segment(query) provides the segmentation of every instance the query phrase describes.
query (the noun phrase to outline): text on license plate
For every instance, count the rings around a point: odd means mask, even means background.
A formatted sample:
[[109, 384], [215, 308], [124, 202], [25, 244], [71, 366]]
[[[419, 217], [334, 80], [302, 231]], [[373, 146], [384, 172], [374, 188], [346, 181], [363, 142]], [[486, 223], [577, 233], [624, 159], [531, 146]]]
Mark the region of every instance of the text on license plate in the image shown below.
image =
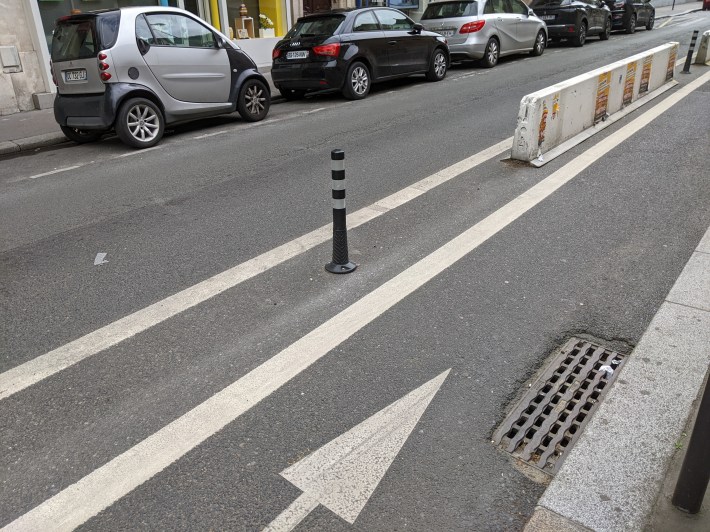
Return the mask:
[[555, 19], [555, 15], [541, 15], [543, 16], [538, 17], [543, 20], [553, 20]]
[[286, 55], [287, 60], [288, 59], [303, 59], [308, 58], [309, 52], [307, 51], [289, 51]]
[[450, 37], [454, 35], [454, 30], [443, 30], [440, 32], [442, 36], [446, 37]]
[[87, 79], [87, 73], [85, 69], [81, 69], [79, 70], [71, 70], [65, 72], [65, 81], [82, 81]]

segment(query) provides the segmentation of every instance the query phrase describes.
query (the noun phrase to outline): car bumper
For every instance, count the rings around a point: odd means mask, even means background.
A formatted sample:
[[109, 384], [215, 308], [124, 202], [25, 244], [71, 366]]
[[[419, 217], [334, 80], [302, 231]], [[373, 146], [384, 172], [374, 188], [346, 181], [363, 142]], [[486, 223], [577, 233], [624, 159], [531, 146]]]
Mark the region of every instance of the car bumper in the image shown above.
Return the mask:
[[577, 32], [577, 28], [575, 24], [563, 24], [561, 25], [548, 25], [547, 28], [548, 33], [548, 37], [553, 38], [570, 38], [574, 36]]
[[345, 73], [345, 69], [338, 64], [338, 61], [334, 60], [322, 63], [299, 63], [291, 64], [283, 62], [274, 62], [271, 71], [271, 76], [275, 86], [282, 88], [300, 90], [314, 90], [334, 88], [340, 89], [344, 83]]
[[462, 59], [481, 59], [484, 55], [486, 46], [486, 42], [481, 43], [479, 42], [468, 42], [460, 44], [449, 44], [449, 49], [451, 60]]
[[612, 11], [612, 29], [624, 28], [627, 24], [629, 17], [629, 13], [623, 10], [616, 11]]

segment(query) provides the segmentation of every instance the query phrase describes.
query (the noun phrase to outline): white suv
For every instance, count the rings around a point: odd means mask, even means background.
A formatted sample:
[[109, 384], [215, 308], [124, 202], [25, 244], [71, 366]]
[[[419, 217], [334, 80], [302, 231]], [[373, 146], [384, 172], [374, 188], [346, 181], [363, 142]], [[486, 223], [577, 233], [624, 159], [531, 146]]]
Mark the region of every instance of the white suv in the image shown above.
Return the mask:
[[65, 135], [70, 139], [80, 143], [95, 141], [112, 128], [123, 142], [135, 148], [145, 148], [155, 145], [162, 137], [166, 124], [237, 111], [245, 121], [258, 121], [266, 117], [271, 102], [269, 84], [250, 57], [221, 33], [187, 11], [166, 7], [134, 7], [73, 15], [58, 19], [52, 39], [52, 71], [58, 91], [54, 106], [55, 117]]

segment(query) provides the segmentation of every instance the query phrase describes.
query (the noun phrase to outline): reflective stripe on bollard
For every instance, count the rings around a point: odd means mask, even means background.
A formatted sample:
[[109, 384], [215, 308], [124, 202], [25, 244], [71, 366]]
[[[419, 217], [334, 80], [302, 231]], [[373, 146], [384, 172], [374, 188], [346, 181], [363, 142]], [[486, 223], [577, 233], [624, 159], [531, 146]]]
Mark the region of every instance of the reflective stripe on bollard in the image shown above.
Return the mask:
[[326, 264], [325, 269], [330, 272], [335, 273], [349, 273], [355, 270], [357, 265], [349, 261], [348, 254], [345, 197], [345, 170], [344, 151], [337, 149], [331, 152], [332, 201], [333, 205], [333, 245], [332, 262]]

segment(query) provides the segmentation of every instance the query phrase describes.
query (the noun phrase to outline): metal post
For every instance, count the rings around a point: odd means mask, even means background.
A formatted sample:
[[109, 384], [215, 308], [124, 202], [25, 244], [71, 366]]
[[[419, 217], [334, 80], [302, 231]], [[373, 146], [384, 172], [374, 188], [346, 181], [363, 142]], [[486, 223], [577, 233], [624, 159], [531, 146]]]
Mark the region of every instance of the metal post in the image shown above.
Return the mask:
[[690, 67], [695, 46], [699, 32], [699, 30], [694, 30], [691, 40], [686, 60], [682, 73], [686, 74], [690, 74]]
[[345, 172], [344, 151], [337, 149], [331, 152], [332, 193], [333, 215], [333, 246], [332, 261], [325, 266], [326, 270], [333, 273], [349, 273], [355, 270], [357, 265], [349, 261], [348, 252], [345, 199]]
[[697, 514], [701, 507], [710, 477], [710, 387], [706, 383], [694, 427], [689, 442], [687, 450], [673, 496], [672, 503], [678, 508], [691, 514]]
[[674, 10], [675, 4], [675, 0], [673, 0], [672, 5], [672, 10]]

